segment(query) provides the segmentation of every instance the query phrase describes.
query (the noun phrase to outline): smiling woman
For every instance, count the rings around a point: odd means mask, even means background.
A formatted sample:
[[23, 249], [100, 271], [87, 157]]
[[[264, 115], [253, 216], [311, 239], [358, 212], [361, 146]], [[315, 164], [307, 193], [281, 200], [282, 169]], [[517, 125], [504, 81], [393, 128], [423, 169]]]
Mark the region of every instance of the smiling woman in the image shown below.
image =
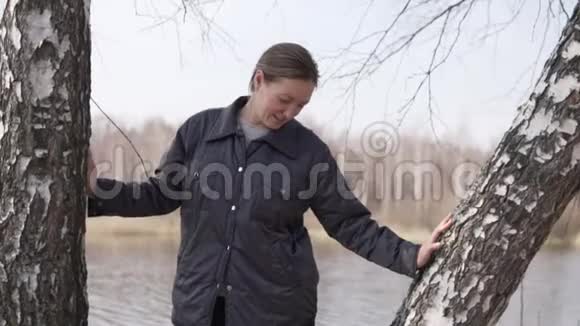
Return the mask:
[[263, 53], [254, 70], [250, 83], [250, 88], [252, 96], [242, 111], [242, 118], [257, 126], [263, 126], [270, 129], [278, 129], [299, 114], [305, 105], [309, 102], [315, 87], [317, 86], [319, 75], [317, 65], [308, 51], [300, 45], [289, 43], [280, 43], [271, 47]]
[[440, 244], [436, 242], [440, 234], [450, 226], [449, 218], [439, 225], [430, 240], [421, 246], [402, 239], [385, 226], [379, 226], [368, 210], [351, 192], [328, 147], [318, 136], [294, 119], [309, 101], [318, 81], [317, 65], [308, 51], [298, 44], [282, 43], [271, 47], [260, 58], [251, 78], [249, 96], [241, 96], [227, 107], [205, 110], [194, 115], [182, 125], [154, 177], [143, 183], [126, 184], [115, 180], [94, 177], [94, 166], [89, 158], [90, 188], [89, 215], [147, 216], [166, 214], [181, 206], [181, 236], [173, 294], [172, 323], [177, 326], [192, 325], [238, 326], [249, 325], [309, 326], [315, 324], [319, 277], [309, 233], [304, 224], [304, 213], [310, 208], [328, 234], [345, 247], [368, 260], [398, 273], [414, 277], [419, 269], [426, 265]]

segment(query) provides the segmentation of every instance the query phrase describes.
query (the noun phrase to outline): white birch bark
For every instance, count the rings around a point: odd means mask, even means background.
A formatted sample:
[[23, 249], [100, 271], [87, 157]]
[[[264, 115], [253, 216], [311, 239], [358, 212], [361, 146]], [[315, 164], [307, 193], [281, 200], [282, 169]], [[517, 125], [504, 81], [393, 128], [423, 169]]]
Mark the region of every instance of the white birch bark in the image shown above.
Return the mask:
[[89, 1], [57, 0], [46, 1], [20, 0], [9, 0], [0, 23], [0, 240], [0, 326], [41, 325], [86, 325], [88, 312], [84, 242], [86, 208], [85, 183], [85, 159], [89, 141], [90, 57]]
[[466, 199], [461, 202], [454, 212], [455, 224], [444, 238], [444, 247], [432, 264], [412, 286], [392, 325], [424, 325], [428, 326], [451, 325], [495, 325], [506, 308], [511, 296], [517, 288], [530, 262], [543, 244], [551, 229], [577, 190], [580, 182], [580, 95], [580, 14], [578, 4], [571, 18], [565, 27], [559, 42], [546, 64], [542, 75], [528, 101], [519, 107], [517, 117], [474, 183]]

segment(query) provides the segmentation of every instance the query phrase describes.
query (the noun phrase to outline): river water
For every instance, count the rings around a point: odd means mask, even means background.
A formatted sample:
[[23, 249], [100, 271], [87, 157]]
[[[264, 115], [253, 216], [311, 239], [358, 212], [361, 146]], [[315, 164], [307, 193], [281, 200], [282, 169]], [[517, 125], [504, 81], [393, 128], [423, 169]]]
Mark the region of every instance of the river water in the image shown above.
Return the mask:
[[[89, 325], [96, 326], [124, 325], [129, 326], [170, 325], [171, 304], [170, 299], [172, 281], [174, 276], [177, 245], [175, 241], [161, 240], [157, 238], [133, 237], [129, 238], [112, 238], [108, 240], [88, 241], [87, 245], [88, 287], [90, 304]], [[315, 244], [315, 253], [320, 276], [317, 325], [329, 326], [366, 325], [389, 325], [407, 291], [410, 280], [366, 261], [351, 253], [334, 245]], [[580, 326], [580, 251], [565, 251], [543, 250], [536, 257], [530, 266], [524, 280], [524, 314], [523, 325]], [[498, 325], [515, 326], [520, 325], [521, 294], [519, 289], [513, 296], [509, 306]]]

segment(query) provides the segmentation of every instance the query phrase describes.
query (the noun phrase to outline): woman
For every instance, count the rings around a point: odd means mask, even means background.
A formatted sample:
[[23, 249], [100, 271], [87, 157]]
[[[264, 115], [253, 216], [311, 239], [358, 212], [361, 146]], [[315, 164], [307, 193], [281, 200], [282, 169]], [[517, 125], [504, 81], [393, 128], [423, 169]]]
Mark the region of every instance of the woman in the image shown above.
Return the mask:
[[177, 269], [172, 296], [173, 304], [172, 319], [173, 325], [224, 325], [233, 326], [256, 325], [314, 325], [317, 306], [317, 286], [319, 278], [308, 233], [303, 224], [303, 215], [310, 207], [328, 234], [347, 248], [374, 263], [411, 277], [431, 259], [432, 253], [441, 246], [434, 241], [450, 226], [450, 217], [446, 218], [433, 233], [432, 238], [421, 246], [401, 239], [387, 227], [377, 225], [369, 212], [351, 193], [327, 145], [312, 132], [294, 119], [309, 101], [318, 81], [317, 65], [307, 50], [297, 44], [283, 43], [271, 47], [260, 57], [250, 82], [251, 95], [241, 97], [225, 108], [209, 109], [193, 115], [179, 129], [155, 176], [143, 183], [124, 183], [114, 180], [94, 177], [94, 163], [89, 157], [89, 215], [145, 216], [165, 214], [181, 207], [181, 239], [177, 261]]

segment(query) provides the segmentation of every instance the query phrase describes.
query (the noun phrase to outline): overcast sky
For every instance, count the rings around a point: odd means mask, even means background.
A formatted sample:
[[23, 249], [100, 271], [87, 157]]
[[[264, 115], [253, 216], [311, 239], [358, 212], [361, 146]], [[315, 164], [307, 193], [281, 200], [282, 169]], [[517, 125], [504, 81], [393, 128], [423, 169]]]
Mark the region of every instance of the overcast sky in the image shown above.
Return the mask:
[[[191, 10], [184, 24], [182, 12], [175, 20], [153, 27], [159, 20], [149, 16], [169, 16], [182, 1], [136, 0], [132, 1], [93, 1], [91, 10], [93, 47], [92, 64], [92, 94], [108, 113], [123, 121], [137, 123], [151, 117], [160, 117], [172, 123], [178, 124], [194, 113], [207, 108], [227, 105], [239, 95], [246, 94], [249, 77], [260, 54], [273, 43], [284, 41], [298, 42], [306, 46], [318, 60], [335, 53], [351, 41], [369, 2], [356, 0], [294, 1], [274, 1], [270, 0], [236, 1], [225, 0], [215, 15], [215, 21], [228, 35], [226, 41], [217, 28], [209, 32], [210, 43], [202, 41], [199, 24]], [[553, 19], [546, 35], [544, 50], [540, 51], [546, 20], [544, 7], [533, 34], [534, 21], [538, 11], [538, 2], [526, 1], [525, 6], [513, 24], [503, 32], [485, 42], [475, 40], [476, 31], [487, 19], [487, 5], [476, 6], [463, 26], [463, 32], [451, 57], [433, 76], [432, 83], [436, 106], [435, 130], [439, 137], [452, 137], [487, 146], [500, 137], [513, 119], [517, 105], [527, 96], [533, 72], [537, 75], [559, 36], [561, 27]], [[369, 79], [361, 83], [357, 91], [353, 129], [355, 133], [374, 121], [383, 119], [395, 123], [401, 116], [396, 112], [413, 93], [418, 73], [425, 72], [436, 37], [430, 42], [422, 41], [401, 56], [389, 61]], [[345, 99], [340, 88], [343, 84], [331, 80], [318, 90], [302, 114], [312, 116], [333, 130], [341, 130], [348, 126], [352, 111], [352, 101], [345, 106]], [[386, 28], [405, 1], [375, 1], [359, 30], [358, 36]], [[432, 135], [425, 99], [424, 91], [402, 125], [409, 132]], [[491, 14], [492, 22], [499, 23], [507, 19], [520, 1], [492, 1]], [[404, 32], [417, 25], [416, 21], [407, 17], [402, 23]], [[332, 72], [330, 60], [320, 60], [322, 73]], [[215, 6], [205, 8], [210, 13], [216, 12]], [[94, 117], [101, 116], [96, 108], [92, 108]], [[566, 1], [568, 11], [574, 1]], [[367, 50], [373, 47], [370, 41], [365, 45]], [[429, 31], [433, 37], [438, 29]]]

